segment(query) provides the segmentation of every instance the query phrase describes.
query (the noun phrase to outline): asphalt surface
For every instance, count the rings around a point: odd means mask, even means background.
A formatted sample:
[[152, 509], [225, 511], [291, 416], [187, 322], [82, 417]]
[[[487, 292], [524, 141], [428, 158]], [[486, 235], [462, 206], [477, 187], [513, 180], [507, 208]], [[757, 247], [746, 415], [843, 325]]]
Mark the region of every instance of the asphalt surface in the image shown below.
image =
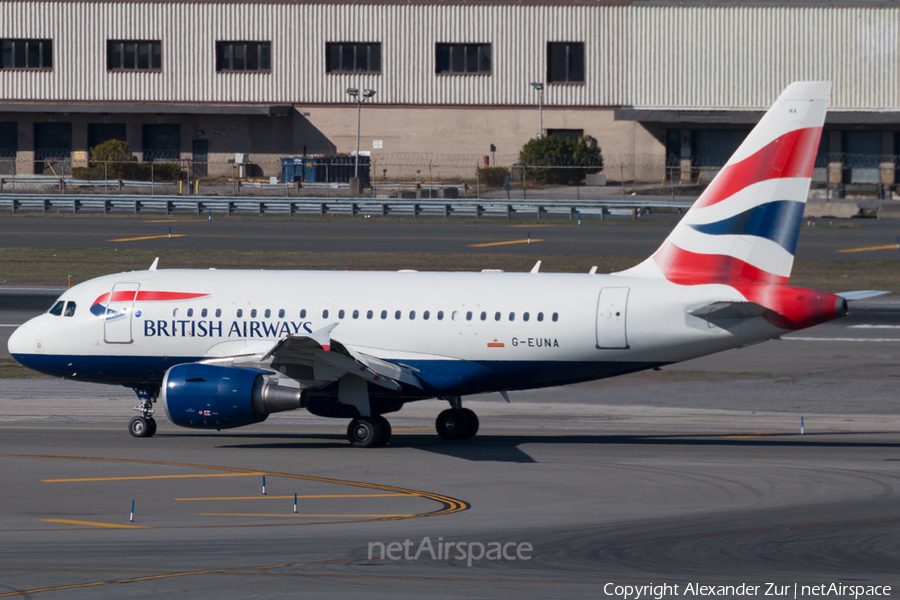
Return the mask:
[[[771, 582], [788, 596], [804, 597], [802, 585], [900, 585], [900, 491], [897, 357], [900, 352], [900, 301], [889, 296], [851, 304], [851, 316], [766, 343], [626, 377], [580, 385], [512, 394], [512, 405], [493, 394], [464, 400], [482, 418], [480, 435], [468, 442], [444, 442], [432, 430], [444, 402], [418, 402], [389, 417], [395, 432], [388, 448], [353, 450], [345, 440], [345, 421], [316, 418], [302, 411], [277, 414], [262, 424], [225, 432], [199, 432], [177, 428], [158, 412], [159, 432], [151, 439], [132, 439], [125, 428], [135, 401], [129, 390], [49, 379], [0, 379], [0, 594], [77, 598], [117, 598], [156, 595], [232, 598], [262, 597], [485, 598], [506, 595], [524, 598], [625, 597], [608, 585], [679, 584], [676, 597], [702, 597], [685, 585], [759, 585], [749, 597], [764, 597]], [[546, 242], [472, 248], [472, 243], [518, 240], [524, 229], [501, 223], [238, 221], [156, 223], [137, 219], [16, 218], [0, 219], [5, 246], [89, 246], [181, 243], [185, 247], [338, 250], [507, 252], [648, 255], [668, 232], [668, 226], [531, 226]], [[893, 225], [868, 220], [853, 228], [803, 227], [798, 257], [897, 258], [890, 249], [845, 253], [838, 250], [891, 244]], [[3, 287], [0, 296], [0, 357], [13, 326], [46, 309], [63, 289]], [[170, 226], [185, 237], [112, 242]], [[505, 545], [505, 557], [479, 557], [493, 542]], [[380, 553], [393, 541], [395, 561]], [[439, 553], [451, 541], [456, 551]]]
[[[160, 595], [216, 597], [486, 597], [557, 598], [618, 597], [607, 584], [678, 584], [681, 598], [687, 585], [762, 585], [752, 597], [764, 597], [767, 582], [790, 587], [832, 583], [900, 586], [900, 471], [897, 466], [900, 431], [896, 395], [896, 358], [900, 349], [900, 302], [888, 297], [854, 304], [849, 317], [772, 342], [604, 382], [514, 394], [509, 405], [496, 395], [465, 399], [483, 424], [472, 442], [444, 442], [433, 432], [433, 420], [445, 402], [419, 402], [390, 417], [395, 433], [388, 448], [370, 450], [351, 449], [345, 440], [344, 421], [316, 418], [302, 411], [275, 415], [263, 424], [226, 432], [197, 432], [174, 427], [159, 413], [160, 430], [153, 439], [132, 439], [124, 429], [135, 401], [128, 390], [48, 379], [0, 380], [0, 594], [27, 591], [41, 597], [114, 598]], [[494, 541], [523, 551], [497, 560], [476, 557]], [[5, 297], [0, 322], [27, 311], [27, 300]], [[474, 543], [462, 554], [437, 556], [438, 544]], [[381, 556], [379, 545], [393, 542], [397, 561]], [[46, 297], [23, 289], [22, 298]]]
[[[273, 250], [323, 252], [382, 252], [513, 253], [539, 257], [550, 255], [581, 255], [646, 257], [652, 254], [670, 232], [678, 215], [651, 215], [652, 223], [622, 223], [624, 217], [606, 224], [544, 224], [537, 222], [509, 224], [498, 219], [478, 223], [428, 220], [423, 221], [383, 219], [287, 220], [253, 220], [223, 217], [206, 220], [41, 216], [0, 216], [0, 238], [6, 248], [42, 247], [79, 248], [168, 248], [214, 250]], [[897, 244], [900, 228], [896, 222], [867, 219], [827, 222], [802, 228], [796, 255], [798, 259], [900, 260]]]

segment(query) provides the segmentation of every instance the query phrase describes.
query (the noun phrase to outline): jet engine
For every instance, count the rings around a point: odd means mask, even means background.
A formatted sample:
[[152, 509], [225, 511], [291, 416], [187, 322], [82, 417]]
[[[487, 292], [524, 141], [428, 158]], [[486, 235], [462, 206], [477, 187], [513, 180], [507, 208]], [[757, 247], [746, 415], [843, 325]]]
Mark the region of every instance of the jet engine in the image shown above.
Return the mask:
[[270, 373], [259, 369], [219, 366], [192, 363], [174, 366], [167, 371], [161, 387], [160, 398], [169, 419], [178, 426], [197, 429], [227, 429], [262, 422], [272, 413], [302, 408], [306, 406], [305, 390], [281, 386], [269, 379]]

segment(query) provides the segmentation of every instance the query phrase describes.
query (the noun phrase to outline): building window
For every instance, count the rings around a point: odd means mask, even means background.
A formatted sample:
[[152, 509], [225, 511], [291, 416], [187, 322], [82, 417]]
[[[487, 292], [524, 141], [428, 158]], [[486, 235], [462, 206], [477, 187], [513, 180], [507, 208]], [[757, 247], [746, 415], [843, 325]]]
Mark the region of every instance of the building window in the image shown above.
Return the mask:
[[550, 42], [548, 46], [548, 63], [547, 80], [551, 83], [584, 83], [584, 42]]
[[216, 45], [216, 72], [271, 72], [271, 42], [249, 42], [237, 41], [233, 42], [219, 41]]
[[381, 43], [326, 43], [326, 71], [330, 73], [381, 73]]
[[3, 39], [0, 43], [0, 68], [5, 69], [52, 69], [53, 64], [52, 55], [52, 39]]
[[491, 72], [491, 44], [457, 44], [437, 43], [436, 48], [436, 73], [441, 74], [487, 74]]
[[107, 69], [112, 70], [161, 70], [161, 42], [157, 40], [151, 41], [117, 40], [108, 40], [107, 45]]

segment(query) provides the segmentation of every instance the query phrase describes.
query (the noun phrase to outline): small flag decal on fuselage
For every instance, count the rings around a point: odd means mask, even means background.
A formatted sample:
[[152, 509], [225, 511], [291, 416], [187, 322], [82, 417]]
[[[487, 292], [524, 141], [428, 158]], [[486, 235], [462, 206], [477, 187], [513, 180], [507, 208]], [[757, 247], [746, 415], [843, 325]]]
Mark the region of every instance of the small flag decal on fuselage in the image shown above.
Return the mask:
[[492, 348], [502, 348], [506, 346], [503, 342], [499, 342], [495, 339], [493, 342], [489, 342], [487, 343], [487, 347]]

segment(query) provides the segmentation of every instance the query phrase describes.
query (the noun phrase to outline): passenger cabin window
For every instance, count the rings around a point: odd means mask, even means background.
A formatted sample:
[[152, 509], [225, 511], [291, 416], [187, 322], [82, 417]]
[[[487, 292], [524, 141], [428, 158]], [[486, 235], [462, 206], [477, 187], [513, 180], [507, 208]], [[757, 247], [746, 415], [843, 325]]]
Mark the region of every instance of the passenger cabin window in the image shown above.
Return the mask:
[[471, 321], [473, 316], [473, 314], [471, 311], [467, 311], [466, 318], [467, 321]]
[[382, 310], [381, 313], [381, 319], [386, 319], [387, 317], [387, 312], [386, 310]]
[[322, 318], [327, 319], [329, 315], [329, 310], [325, 309], [322, 314]]
[[242, 309], [237, 309], [236, 316], [239, 318], [241, 318], [243, 314], [243, 313]]
[[430, 316], [430, 312], [426, 310], [426, 311], [423, 312], [423, 318], [424, 320], [428, 320]]
[[64, 315], [66, 317], [72, 317], [75, 313], [76, 307], [76, 303], [71, 301], [66, 304]]
[[452, 320], [455, 321], [459, 320], [459, 312], [457, 311], [453, 311], [451, 317]]
[[161, 42], [157, 40], [142, 41], [138, 40], [107, 40], [107, 69], [113, 71], [123, 70], [128, 71], [140, 70], [145, 71], [161, 71]]
[[192, 317], [193, 315], [193, 308], [189, 308], [187, 311], [187, 315], [188, 317]]
[[398, 320], [401, 318], [401, 311], [397, 310], [396, 312], [395, 310], [395, 319]]
[[480, 316], [481, 320], [484, 321], [487, 319], [487, 313], [483, 311]]
[[57, 316], [61, 316], [65, 302], [63, 301], [58, 301], [48, 312], [52, 315]]
[[414, 320], [416, 316], [416, 312], [414, 311], [410, 311], [409, 316], [410, 320]]
[[251, 318], [256, 318], [257, 314], [257, 309], [252, 309], [250, 313]]
[[180, 309], [179, 308], [175, 308], [174, 310], [173, 308], [173, 317], [177, 318], [179, 314]]
[[496, 312], [494, 318], [495, 316], [495, 321], [500, 321], [501, 319], [501, 314], [500, 312]]
[[558, 313], [555, 313], [555, 311], [552, 315], [552, 320], [553, 322], [557, 322], [558, 320]]
[[372, 319], [374, 315], [373, 311], [372, 310], [368, 310], [366, 314], [367, 319]]
[[537, 316], [537, 320], [542, 323], [544, 316], [542, 312], [539, 312]]
[[278, 313], [278, 317], [280, 318], [284, 318], [285, 314], [285, 310], [284, 309], [280, 309]]
[[215, 314], [216, 317], [221, 317], [222, 313], [222, 310], [220, 309], [216, 309]]
[[201, 317], [206, 318], [208, 314], [208, 310], [205, 308], [203, 308], [201, 312]]
[[266, 309], [264, 313], [265, 318], [270, 318], [271, 316], [271, 309]]
[[514, 312], [510, 312], [509, 315], [509, 321], [514, 321], [515, 319], [515, 314]]
[[307, 309], [301, 309], [300, 314], [300, 318], [302, 319], [306, 318], [307, 311], [305, 310]]
[[530, 317], [530, 314], [527, 312], [526, 311], [523, 315], [523, 321], [528, 321]]
[[443, 320], [444, 314], [444, 312], [442, 311], [438, 311], [437, 315], [437, 319], [439, 320]]
[[354, 310], [352, 314], [353, 319], [358, 319], [359, 317], [359, 310]]
[[342, 309], [340, 309], [338, 314], [338, 318], [340, 319], [344, 319], [345, 315], [345, 311]]

